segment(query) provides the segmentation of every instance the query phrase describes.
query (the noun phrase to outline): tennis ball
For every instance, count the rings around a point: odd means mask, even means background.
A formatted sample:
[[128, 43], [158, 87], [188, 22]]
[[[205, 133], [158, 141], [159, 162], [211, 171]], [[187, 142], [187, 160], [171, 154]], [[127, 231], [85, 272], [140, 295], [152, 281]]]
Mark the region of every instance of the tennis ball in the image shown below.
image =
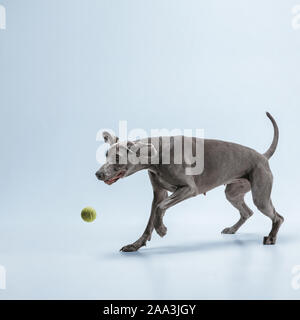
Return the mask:
[[94, 208], [90, 207], [85, 207], [87, 208], [82, 209], [81, 214], [82, 219], [86, 222], [93, 222], [96, 218], [96, 212]]

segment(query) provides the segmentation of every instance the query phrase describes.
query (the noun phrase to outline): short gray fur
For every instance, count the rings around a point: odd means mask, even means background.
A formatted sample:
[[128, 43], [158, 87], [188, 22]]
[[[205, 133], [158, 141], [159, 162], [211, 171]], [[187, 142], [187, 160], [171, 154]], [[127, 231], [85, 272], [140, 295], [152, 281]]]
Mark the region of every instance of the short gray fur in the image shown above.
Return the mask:
[[[278, 143], [279, 130], [275, 121], [271, 115], [266, 113], [274, 126], [274, 138], [270, 147], [263, 155], [252, 149], [238, 144], [218, 140], [204, 139], [204, 171], [198, 175], [187, 175], [185, 169], [187, 163], [177, 164], [172, 163], [172, 151], [170, 164], [134, 164], [130, 163], [126, 164], [114, 163], [116, 153], [120, 159], [130, 152], [136, 152], [142, 148], [146, 147], [158, 152], [158, 157], [163, 153], [161, 141], [161, 137], [151, 138], [151, 143], [146, 139], [130, 142], [119, 142], [118, 138], [107, 132], [103, 132], [104, 140], [111, 145], [106, 162], [96, 173], [98, 179], [110, 184], [118, 180], [118, 177], [125, 177], [143, 169], [147, 169], [153, 189], [154, 196], [149, 220], [145, 230], [138, 240], [121, 248], [121, 251], [136, 251], [150, 240], [154, 228], [161, 237], [166, 235], [167, 229], [163, 222], [163, 217], [167, 209], [186, 199], [205, 193], [221, 185], [226, 185], [225, 193], [227, 200], [240, 212], [240, 218], [236, 224], [223, 230], [223, 234], [234, 234], [253, 213], [244, 201], [245, 194], [251, 190], [254, 204], [260, 211], [272, 220], [272, 228], [268, 236], [264, 237], [263, 243], [267, 245], [275, 244], [278, 231], [284, 219], [276, 211], [271, 200], [271, 194], [273, 179], [268, 160], [274, 153]], [[195, 144], [196, 138], [191, 138]], [[171, 140], [171, 152], [173, 146]]]

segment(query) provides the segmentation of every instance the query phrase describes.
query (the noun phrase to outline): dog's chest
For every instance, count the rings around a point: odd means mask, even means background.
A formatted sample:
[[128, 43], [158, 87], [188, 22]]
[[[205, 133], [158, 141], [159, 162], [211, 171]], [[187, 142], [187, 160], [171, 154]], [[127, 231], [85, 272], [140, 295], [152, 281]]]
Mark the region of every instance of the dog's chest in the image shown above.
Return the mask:
[[159, 184], [160, 186], [165, 189], [171, 192], [174, 192], [176, 190], [176, 186], [175, 186], [160, 178], [159, 180], [158, 178]]
[[172, 181], [171, 177], [167, 177], [169, 176], [164, 174], [164, 175], [160, 172], [155, 172], [155, 179], [158, 186], [168, 191], [173, 192], [177, 189], [176, 184]]

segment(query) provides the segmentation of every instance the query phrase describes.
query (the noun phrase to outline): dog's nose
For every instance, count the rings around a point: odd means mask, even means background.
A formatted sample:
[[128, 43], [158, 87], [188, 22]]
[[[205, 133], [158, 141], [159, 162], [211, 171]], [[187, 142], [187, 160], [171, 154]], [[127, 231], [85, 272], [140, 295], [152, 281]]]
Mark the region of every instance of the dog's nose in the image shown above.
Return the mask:
[[102, 172], [97, 171], [95, 175], [96, 175], [96, 177], [100, 180], [104, 180], [104, 173]]

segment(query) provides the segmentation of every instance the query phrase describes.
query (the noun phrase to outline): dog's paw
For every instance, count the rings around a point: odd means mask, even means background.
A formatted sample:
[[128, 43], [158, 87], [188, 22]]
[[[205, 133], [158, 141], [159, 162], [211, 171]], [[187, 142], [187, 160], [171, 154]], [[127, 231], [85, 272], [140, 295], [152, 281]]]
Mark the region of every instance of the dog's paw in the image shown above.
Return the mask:
[[128, 244], [130, 245], [123, 246], [120, 250], [120, 251], [125, 252], [133, 252], [138, 250], [140, 248], [138, 247], [137, 246], [133, 244]]
[[225, 234], [235, 234], [236, 230], [234, 228], [230, 227], [226, 228], [220, 233]]
[[146, 246], [146, 241], [143, 237], [142, 239], [140, 239], [133, 243], [125, 246], [120, 249], [120, 251], [125, 252], [133, 252], [139, 250], [142, 246]]
[[155, 227], [156, 232], [157, 232], [160, 237], [164, 237], [167, 233], [167, 227], [164, 225], [162, 224], [157, 227]]
[[265, 245], [274, 245], [276, 242], [276, 237], [274, 237], [266, 236], [265, 238], [264, 236], [263, 243]]

